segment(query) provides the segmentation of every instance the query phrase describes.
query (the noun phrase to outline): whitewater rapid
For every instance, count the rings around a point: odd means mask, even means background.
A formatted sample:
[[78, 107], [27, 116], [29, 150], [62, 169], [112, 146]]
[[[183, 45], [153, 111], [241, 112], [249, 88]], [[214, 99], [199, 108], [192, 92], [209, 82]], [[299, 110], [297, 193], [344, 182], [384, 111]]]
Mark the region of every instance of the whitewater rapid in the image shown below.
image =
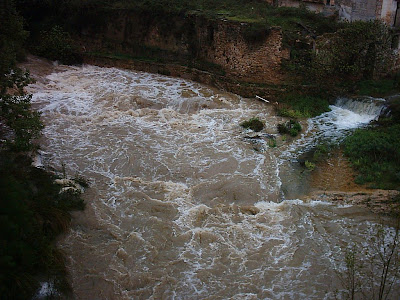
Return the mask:
[[[377, 222], [376, 217], [361, 208], [335, 205], [326, 202], [283, 199], [280, 166], [294, 154], [297, 143], [312, 144], [328, 122], [337, 127], [344, 122], [311, 120], [301, 138], [292, 143], [281, 141], [275, 127], [283, 118], [276, 117], [271, 106], [182, 79], [112, 68], [48, 66], [51, 70], [44, 78], [29, 86], [34, 107], [40, 110], [45, 125], [41, 160], [45, 166], [60, 170], [63, 164], [69, 174], [80, 173], [91, 181], [91, 188], [85, 193], [86, 211], [75, 214], [71, 230], [59, 245], [67, 255], [74, 295], [77, 299], [331, 299], [340, 285], [334, 269], [340, 268], [344, 249], [352, 243], [365, 243]], [[262, 141], [264, 151], [256, 151], [246, 136], [248, 132], [238, 124], [252, 117], [258, 117], [266, 123], [265, 132], [277, 136], [277, 147], [268, 147], [268, 141]], [[34, 61], [30, 67], [35, 77], [35, 66], [44, 62]], [[332, 107], [330, 114], [338, 113], [339, 108]]]

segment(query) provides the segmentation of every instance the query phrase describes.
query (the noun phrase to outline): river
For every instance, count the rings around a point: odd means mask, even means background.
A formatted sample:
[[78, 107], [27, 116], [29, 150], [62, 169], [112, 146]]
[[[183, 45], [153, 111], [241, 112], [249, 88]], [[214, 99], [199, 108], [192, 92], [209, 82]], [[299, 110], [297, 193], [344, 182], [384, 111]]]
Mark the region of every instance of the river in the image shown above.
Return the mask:
[[[372, 114], [356, 114], [333, 105], [331, 112], [303, 124], [305, 130], [300, 138], [283, 140], [277, 134], [276, 125], [284, 119], [275, 116], [272, 106], [182, 79], [153, 74], [92, 66], [58, 66], [32, 58], [27, 65], [38, 82], [28, 87], [34, 107], [41, 111], [45, 126], [41, 154], [44, 166], [60, 170], [63, 163], [68, 174], [73, 175], [77, 172], [90, 180], [92, 186], [84, 195], [87, 206], [84, 212], [74, 213], [71, 231], [58, 243], [66, 255], [75, 299], [334, 299], [335, 290], [341, 289], [336, 270], [343, 270], [343, 257], [346, 247], [353, 244], [366, 245], [379, 219], [365, 209], [318, 201], [305, 201], [288, 197], [282, 187], [291, 183], [287, 178], [290, 163], [302, 148], [310, 146], [318, 139], [336, 132], [340, 135], [346, 130], [366, 123], [376, 116]], [[249, 132], [240, 127], [238, 123], [256, 116], [266, 123], [265, 133], [277, 135], [277, 147], [268, 147], [268, 139], [248, 139]]]

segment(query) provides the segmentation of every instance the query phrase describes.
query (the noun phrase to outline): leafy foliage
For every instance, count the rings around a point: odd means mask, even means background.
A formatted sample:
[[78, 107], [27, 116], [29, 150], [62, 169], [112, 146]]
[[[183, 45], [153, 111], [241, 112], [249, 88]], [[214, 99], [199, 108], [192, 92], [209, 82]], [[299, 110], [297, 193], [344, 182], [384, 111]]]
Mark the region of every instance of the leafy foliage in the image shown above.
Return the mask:
[[302, 128], [299, 122], [294, 120], [289, 120], [289, 121], [283, 124], [278, 124], [278, 132], [281, 134], [289, 134], [294, 137], [298, 135], [298, 134], [302, 129]]
[[40, 112], [32, 111], [31, 106], [31, 95], [3, 95], [1, 99], [0, 106], [1, 117], [5, 119], [6, 125], [13, 131], [14, 135], [11, 139], [8, 140], [8, 146], [15, 151], [29, 151], [36, 147], [32, 141], [40, 136], [43, 125], [40, 119]]
[[2, 54], [0, 57], [0, 119], [1, 123], [5, 124], [12, 133], [11, 137], [0, 137], [4, 140], [7, 140], [7, 144], [15, 151], [25, 151], [33, 149], [32, 141], [38, 137], [43, 126], [39, 118], [39, 113], [32, 111], [30, 102], [31, 97], [24, 94], [23, 89], [31, 80], [28, 72], [24, 72], [16, 66], [17, 57], [22, 48], [24, 40], [28, 34], [23, 30], [23, 23], [21, 18], [17, 13], [12, 1], [6, 0], [0, 4], [0, 16], [2, 20], [2, 25], [0, 28], [0, 47]]
[[0, 18], [1, 22], [0, 31], [0, 86], [2, 89], [15, 81], [12, 80], [13, 72], [17, 58], [22, 56], [23, 52], [22, 50], [24, 41], [28, 34], [27, 32], [23, 30], [23, 19], [18, 15], [12, 0], [2, 0], [0, 3]]
[[381, 97], [395, 92], [398, 90], [400, 82], [397, 76], [391, 79], [369, 80], [363, 80], [358, 82], [357, 85], [357, 89], [358, 89], [357, 93], [360, 95], [364, 95]]
[[56, 25], [48, 31], [42, 31], [40, 34], [38, 45], [34, 50], [38, 55], [45, 57], [51, 60], [57, 60], [61, 62], [66, 64], [70, 64], [77, 63], [81, 61], [76, 48], [74, 45], [73, 41], [68, 33], [64, 31], [61, 27]]
[[74, 209], [83, 209], [84, 204], [78, 193], [62, 193], [60, 187], [54, 184], [54, 176], [41, 169], [31, 167], [31, 160], [24, 152], [35, 148], [33, 141], [38, 137], [43, 126], [40, 120], [40, 114], [31, 109], [31, 96], [24, 93], [23, 89], [31, 80], [28, 72], [19, 69], [16, 65], [17, 59], [20, 55], [24, 40], [27, 35], [22, 26], [22, 18], [17, 14], [12, 0], [2, 0], [0, 4], [0, 52], [0, 139], [7, 142], [0, 146], [0, 228], [0, 294], [2, 299], [31, 299], [35, 291], [39, 286], [39, 277], [52, 282], [59, 291], [63, 291], [69, 286], [66, 280], [66, 273], [62, 255], [55, 245], [56, 236], [67, 229], [70, 219], [69, 210]]

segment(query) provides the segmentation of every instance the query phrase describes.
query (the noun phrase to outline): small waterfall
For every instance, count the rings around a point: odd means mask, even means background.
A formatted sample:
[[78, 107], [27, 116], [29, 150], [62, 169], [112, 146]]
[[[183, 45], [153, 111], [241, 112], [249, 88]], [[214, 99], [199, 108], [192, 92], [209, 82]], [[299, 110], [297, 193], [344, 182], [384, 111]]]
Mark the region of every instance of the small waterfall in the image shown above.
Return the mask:
[[386, 103], [385, 99], [366, 96], [357, 98], [338, 98], [335, 104], [329, 106], [331, 110], [318, 116], [308, 120], [308, 130], [302, 134], [302, 137], [292, 144], [290, 148], [282, 153], [282, 157], [286, 159], [296, 157], [301, 154], [308, 151], [320, 143], [339, 143], [354, 129], [367, 126], [370, 122], [378, 119], [381, 114], [385, 113]]
[[351, 111], [362, 116], [372, 116], [375, 118], [379, 117], [385, 107], [386, 100], [382, 98], [375, 98], [368, 96], [364, 97], [358, 98], [338, 98], [334, 105]]

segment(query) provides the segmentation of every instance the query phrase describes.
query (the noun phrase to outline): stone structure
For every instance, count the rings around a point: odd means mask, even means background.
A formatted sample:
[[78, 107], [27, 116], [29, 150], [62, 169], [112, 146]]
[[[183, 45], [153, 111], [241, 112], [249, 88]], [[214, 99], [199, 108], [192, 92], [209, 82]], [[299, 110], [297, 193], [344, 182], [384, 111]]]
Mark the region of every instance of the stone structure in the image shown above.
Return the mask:
[[367, 21], [376, 19], [381, 20], [389, 26], [397, 26], [399, 22], [397, 14], [398, 14], [399, 2], [396, 0], [337, 0], [338, 4], [339, 13], [339, 17], [344, 20], [350, 21], [359, 20]]
[[344, 21], [352, 21], [361, 20], [365, 21], [376, 20], [381, 20], [389, 26], [396, 27], [400, 27], [400, 0], [268, 0], [266, 1], [278, 6], [297, 7], [304, 5], [309, 9], [313, 11], [322, 13], [326, 15], [330, 15], [337, 14], [340, 19]]
[[[97, 35], [102, 42], [101, 49], [107, 43], [115, 51], [135, 56], [135, 45], [142, 45], [154, 49], [161, 49], [165, 55], [170, 55], [172, 60], [184, 62], [185, 56], [189, 62], [194, 59], [199, 63], [204, 62], [218, 66], [226, 75], [239, 81], [265, 83], [278, 83], [282, 81], [281, 61], [289, 58], [289, 51], [282, 48], [282, 32], [280, 28], [272, 28], [268, 31], [258, 32], [250, 28], [251, 24], [234, 22], [223, 20], [207, 20], [201, 17], [194, 15], [183, 17], [179, 16], [173, 17], [169, 20], [149, 19], [144, 16], [139, 16], [132, 12], [122, 12], [118, 15], [114, 16], [112, 22], [109, 22], [106, 31], [101, 33], [103, 37]], [[90, 49], [98, 52], [99, 49]]]

